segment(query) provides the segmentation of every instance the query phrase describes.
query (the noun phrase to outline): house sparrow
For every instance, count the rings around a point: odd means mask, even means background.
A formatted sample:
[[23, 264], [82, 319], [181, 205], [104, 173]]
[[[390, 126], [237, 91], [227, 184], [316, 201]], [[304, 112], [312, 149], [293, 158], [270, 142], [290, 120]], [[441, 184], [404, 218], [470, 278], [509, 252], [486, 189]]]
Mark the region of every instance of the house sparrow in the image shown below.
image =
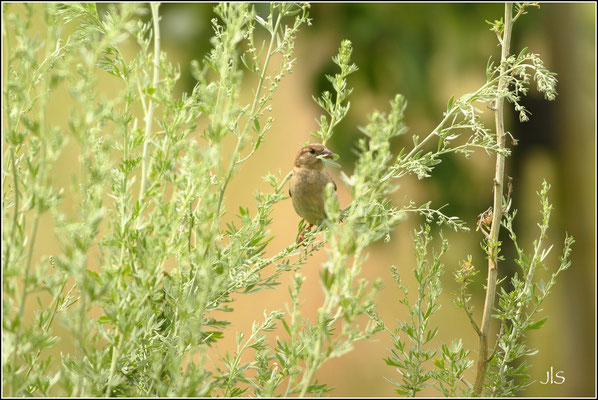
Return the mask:
[[[304, 219], [309, 224], [307, 230], [311, 229], [314, 225], [319, 225], [326, 217], [323, 192], [328, 183], [331, 181], [336, 192], [336, 184], [324, 168], [324, 164], [318, 156], [322, 156], [325, 158], [332, 158], [335, 154], [321, 144], [312, 144], [302, 147], [295, 159], [292, 176], [290, 182], [289, 194], [292, 199], [293, 206], [297, 214]], [[299, 243], [303, 241], [305, 230], [300, 235], [297, 241]]]

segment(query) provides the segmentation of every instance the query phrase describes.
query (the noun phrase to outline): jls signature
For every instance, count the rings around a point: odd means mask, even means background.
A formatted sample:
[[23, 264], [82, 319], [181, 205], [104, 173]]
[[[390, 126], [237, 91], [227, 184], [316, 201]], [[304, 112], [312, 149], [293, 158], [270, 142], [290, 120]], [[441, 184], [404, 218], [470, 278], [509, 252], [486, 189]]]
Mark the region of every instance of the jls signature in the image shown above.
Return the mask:
[[541, 381], [538, 383], [543, 384], [555, 384], [559, 385], [565, 383], [564, 371], [558, 371], [554, 374], [553, 367], [551, 366], [549, 371], [546, 372], [546, 381]]

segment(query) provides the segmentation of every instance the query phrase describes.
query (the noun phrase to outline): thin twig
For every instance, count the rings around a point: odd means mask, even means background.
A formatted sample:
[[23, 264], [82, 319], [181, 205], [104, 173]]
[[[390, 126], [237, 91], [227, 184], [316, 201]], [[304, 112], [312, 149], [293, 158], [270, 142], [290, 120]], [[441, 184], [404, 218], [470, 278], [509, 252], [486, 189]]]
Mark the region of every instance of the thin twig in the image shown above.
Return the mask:
[[493, 359], [497, 352], [500, 341], [504, 335], [505, 331], [504, 330], [504, 320], [502, 320], [501, 323], [498, 337], [497, 337], [493, 351], [491, 355], [489, 356], [487, 361], [489, 362]]
[[472, 325], [472, 326], [478, 335], [479, 336], [483, 335], [475, 320], [472, 314], [471, 310], [467, 305], [467, 301], [466, 303], [464, 291], [462, 291], [461, 294], [461, 300], [463, 303], [463, 307]]
[[514, 17], [512, 22], [515, 23], [520, 16], [524, 13], [524, 9], [527, 7], [533, 6], [536, 7], [540, 8], [540, 7], [539, 3], [535, 2], [536, 3], [523, 3], [520, 8], [518, 12], [515, 17]]
[[[220, 219], [220, 212], [224, 198], [224, 194], [232, 177], [242, 145], [244, 137], [249, 130], [250, 122], [257, 118], [257, 114], [256, 111], [260, 97], [260, 95], [266, 76], [266, 74], [270, 60], [273, 54], [272, 50], [275, 41], [282, 17], [282, 14], [279, 13], [273, 29], [267, 53], [257, 87], [248, 119], [244, 127], [243, 131], [239, 134], [235, 148], [230, 159], [230, 164], [221, 187], [219, 191], [218, 200], [211, 227], [211, 229], [219, 229]], [[204, 257], [207, 255], [211, 245], [207, 245], [205, 250]]]

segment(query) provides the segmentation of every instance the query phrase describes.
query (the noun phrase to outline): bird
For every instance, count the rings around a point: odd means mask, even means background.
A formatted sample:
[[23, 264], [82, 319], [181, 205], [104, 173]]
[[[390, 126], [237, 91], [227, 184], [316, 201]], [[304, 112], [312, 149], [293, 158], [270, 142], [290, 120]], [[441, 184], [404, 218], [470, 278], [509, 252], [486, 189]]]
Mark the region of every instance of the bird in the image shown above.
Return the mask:
[[[292, 176], [290, 180], [289, 195], [296, 213], [308, 223], [306, 230], [310, 230], [314, 226], [319, 225], [327, 216], [325, 210], [324, 199], [324, 189], [331, 182], [335, 188], [334, 196], [336, 196], [337, 185], [325, 169], [322, 161], [320, 157], [331, 159], [336, 155], [322, 144], [315, 143], [304, 146], [300, 149], [295, 159], [293, 169]], [[305, 231], [302, 231], [296, 242], [301, 243], [304, 238]]]

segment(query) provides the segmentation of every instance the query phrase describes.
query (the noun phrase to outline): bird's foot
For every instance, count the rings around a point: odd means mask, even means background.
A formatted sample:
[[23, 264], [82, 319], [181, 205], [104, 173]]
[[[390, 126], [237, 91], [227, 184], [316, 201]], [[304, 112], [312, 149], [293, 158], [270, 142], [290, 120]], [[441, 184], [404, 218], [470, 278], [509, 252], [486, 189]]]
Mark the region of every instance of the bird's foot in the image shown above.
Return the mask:
[[302, 231], [298, 238], [297, 239], [297, 244], [301, 244], [304, 239], [305, 231]]
[[297, 239], [297, 244], [301, 244], [303, 241], [304, 240], [306, 231], [309, 231], [313, 226], [314, 225], [310, 224], [303, 230]]

